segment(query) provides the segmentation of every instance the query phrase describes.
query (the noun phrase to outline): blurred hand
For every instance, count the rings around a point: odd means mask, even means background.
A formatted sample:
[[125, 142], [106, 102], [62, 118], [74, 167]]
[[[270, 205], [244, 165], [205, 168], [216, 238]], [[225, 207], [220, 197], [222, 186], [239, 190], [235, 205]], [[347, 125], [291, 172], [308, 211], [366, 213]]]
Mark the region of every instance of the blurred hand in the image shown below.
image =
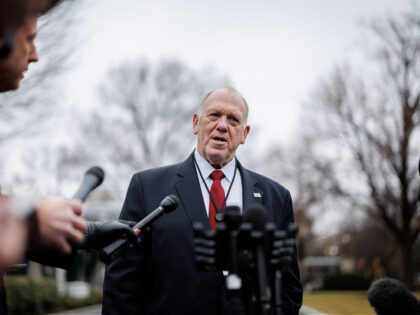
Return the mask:
[[36, 204], [36, 210], [37, 226], [39, 238], [38, 243], [43, 247], [48, 247], [56, 249], [65, 254], [70, 254], [72, 250], [71, 244], [78, 244], [83, 242], [84, 238], [84, 231], [88, 228], [86, 220], [81, 217], [82, 211], [82, 203], [78, 200], [69, 200], [61, 198], [48, 198], [42, 199]]
[[117, 240], [125, 236], [129, 242], [134, 244], [137, 243], [137, 235], [132, 228], [136, 223], [136, 222], [121, 220], [114, 220], [116, 221], [100, 222], [88, 222], [88, 229], [85, 233], [85, 242], [81, 244], [80, 248], [101, 250], [105, 246], [116, 240]]
[[0, 196], [0, 269], [4, 269], [8, 265], [18, 263], [23, 257], [26, 246], [27, 232], [27, 227], [23, 221], [15, 217], [10, 213], [8, 203], [7, 197], [3, 196]]

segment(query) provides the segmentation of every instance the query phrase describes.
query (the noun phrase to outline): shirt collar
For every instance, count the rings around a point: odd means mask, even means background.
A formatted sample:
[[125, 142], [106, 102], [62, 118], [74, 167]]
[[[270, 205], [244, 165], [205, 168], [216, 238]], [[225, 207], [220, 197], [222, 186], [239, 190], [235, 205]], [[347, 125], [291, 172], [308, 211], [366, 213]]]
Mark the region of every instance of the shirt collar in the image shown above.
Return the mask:
[[[196, 149], [194, 153], [195, 155], [195, 159], [204, 179], [208, 179], [211, 173], [215, 170], [209, 162], [199, 154], [197, 150]], [[236, 160], [234, 157], [230, 162], [225, 165], [222, 169], [220, 169], [224, 174], [227, 180], [230, 182], [232, 181], [236, 167]]]

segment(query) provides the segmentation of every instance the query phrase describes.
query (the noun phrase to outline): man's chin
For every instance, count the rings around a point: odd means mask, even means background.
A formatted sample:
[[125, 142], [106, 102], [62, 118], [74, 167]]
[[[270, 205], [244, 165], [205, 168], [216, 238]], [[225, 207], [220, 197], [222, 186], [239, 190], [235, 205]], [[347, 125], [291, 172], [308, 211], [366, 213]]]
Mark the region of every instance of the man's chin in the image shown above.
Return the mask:
[[209, 154], [208, 155], [209, 160], [208, 162], [215, 168], [221, 168], [225, 166], [232, 158], [229, 158], [226, 154], [226, 152], [223, 152], [223, 154], [220, 152], [213, 152]]
[[18, 82], [16, 82], [10, 83], [6, 85], [6, 84], [4, 85], [0, 84], [0, 92], [4, 92], [16, 90], [19, 88], [20, 84], [19, 80]]

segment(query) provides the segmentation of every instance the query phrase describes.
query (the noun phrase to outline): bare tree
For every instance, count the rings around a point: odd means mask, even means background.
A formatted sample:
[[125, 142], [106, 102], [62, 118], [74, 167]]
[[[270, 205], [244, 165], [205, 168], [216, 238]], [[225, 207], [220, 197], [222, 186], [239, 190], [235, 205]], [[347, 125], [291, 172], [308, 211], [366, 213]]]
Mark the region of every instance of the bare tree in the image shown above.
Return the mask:
[[[263, 173], [276, 180], [287, 187], [291, 191], [294, 211], [295, 221], [299, 228], [299, 232], [297, 236], [297, 247], [300, 260], [309, 254], [313, 254], [311, 249], [314, 236], [314, 228], [315, 218], [319, 218], [325, 213], [324, 209], [330, 207], [333, 198], [331, 198], [331, 191], [334, 191], [334, 196], [344, 193], [336, 190], [337, 185], [334, 185], [333, 170], [333, 166], [331, 162], [322, 158], [324, 152], [318, 152], [315, 140], [307, 136], [301, 136], [298, 143], [294, 142], [290, 145], [279, 147], [273, 146], [269, 152], [265, 154]], [[321, 231], [317, 233], [326, 234]]]
[[201, 98], [208, 92], [217, 87], [224, 86], [228, 83], [227, 79], [216, 74], [210, 69], [201, 72], [194, 70], [177, 60], [163, 60], [156, 64], [151, 63], [144, 59], [132, 61], [127, 61], [109, 70], [103, 82], [99, 88], [100, 107], [97, 107], [85, 121], [84, 133], [88, 137], [81, 139], [85, 154], [105, 167], [111, 179], [109, 182], [114, 184], [113, 190], [120, 194], [124, 194], [129, 178], [133, 172], [143, 169], [181, 161], [192, 151], [194, 140], [192, 128], [192, 115], [198, 108]]
[[389, 276], [394, 277], [398, 276], [398, 269], [399, 261], [397, 253], [398, 244], [395, 240], [390, 231], [381, 224], [369, 217], [365, 219], [367, 220], [354, 222], [350, 220], [345, 225], [337, 237], [340, 250], [340, 255], [351, 257], [358, 262], [356, 271], [371, 279], [376, 279], [385, 276]]
[[409, 12], [377, 22], [369, 26], [374, 42], [374, 54], [370, 56], [369, 63], [359, 70], [348, 64], [337, 68], [317, 86], [307, 110], [309, 114], [304, 124], [312, 127], [307, 134], [316, 142], [317, 149], [324, 151], [322, 156], [323, 162], [331, 166], [326, 178], [330, 183], [329, 194], [347, 202], [349, 211], [360, 210], [384, 226], [395, 237], [400, 254], [400, 278], [411, 287], [413, 283], [413, 267], [412, 250], [420, 230], [417, 203], [417, 192], [418, 186], [416, 170], [420, 151], [420, 11], [418, 7]]

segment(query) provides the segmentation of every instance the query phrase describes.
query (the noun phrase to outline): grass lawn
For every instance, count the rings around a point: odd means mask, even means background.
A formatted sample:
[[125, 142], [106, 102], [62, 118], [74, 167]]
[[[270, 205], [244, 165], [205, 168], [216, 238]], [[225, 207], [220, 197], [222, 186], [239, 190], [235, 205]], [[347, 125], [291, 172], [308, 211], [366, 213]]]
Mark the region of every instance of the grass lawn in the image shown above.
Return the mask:
[[[310, 307], [314, 308], [329, 314], [376, 314], [374, 310], [370, 305], [366, 297], [366, 291], [319, 291], [317, 292], [305, 293], [303, 297], [303, 304]], [[416, 292], [415, 295], [420, 299], [420, 292]]]
[[303, 297], [303, 304], [329, 314], [376, 314], [366, 298], [366, 291], [321, 291], [317, 292], [305, 293]]

